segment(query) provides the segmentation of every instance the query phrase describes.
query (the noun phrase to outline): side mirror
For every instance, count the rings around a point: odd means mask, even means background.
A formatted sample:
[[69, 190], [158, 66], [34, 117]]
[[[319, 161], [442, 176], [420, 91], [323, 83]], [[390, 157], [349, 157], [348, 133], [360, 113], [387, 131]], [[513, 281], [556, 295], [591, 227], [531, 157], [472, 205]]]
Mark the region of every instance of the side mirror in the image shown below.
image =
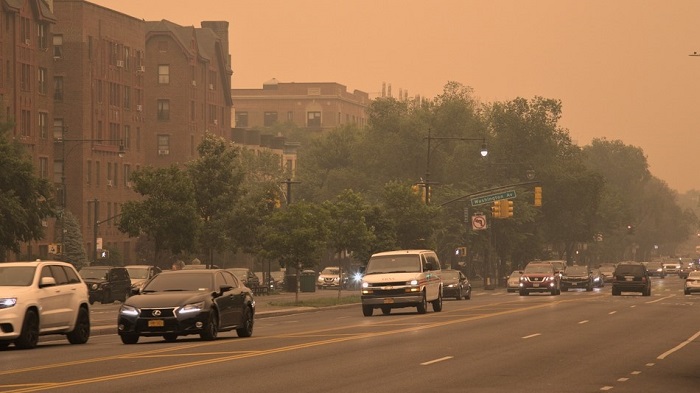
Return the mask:
[[40, 280], [39, 287], [42, 288], [46, 287], [53, 286], [57, 285], [56, 281], [54, 277], [42, 277]]
[[230, 291], [233, 289], [233, 286], [229, 285], [220, 285], [219, 292], [220, 295], [223, 295], [225, 292]]

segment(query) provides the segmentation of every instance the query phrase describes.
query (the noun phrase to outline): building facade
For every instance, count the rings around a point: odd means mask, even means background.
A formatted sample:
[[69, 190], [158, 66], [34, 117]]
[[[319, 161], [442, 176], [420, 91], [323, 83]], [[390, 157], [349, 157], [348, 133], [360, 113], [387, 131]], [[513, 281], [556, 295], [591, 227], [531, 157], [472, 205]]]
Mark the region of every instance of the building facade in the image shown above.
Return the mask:
[[291, 123], [298, 127], [305, 128], [311, 131], [320, 131], [333, 129], [343, 125], [354, 124], [364, 128], [367, 123], [367, 109], [371, 101], [367, 93], [357, 90], [348, 93], [346, 86], [336, 83], [282, 83], [273, 79], [264, 83], [262, 89], [232, 89], [231, 94], [234, 102], [235, 120], [235, 128], [249, 129], [271, 127], [277, 124]]

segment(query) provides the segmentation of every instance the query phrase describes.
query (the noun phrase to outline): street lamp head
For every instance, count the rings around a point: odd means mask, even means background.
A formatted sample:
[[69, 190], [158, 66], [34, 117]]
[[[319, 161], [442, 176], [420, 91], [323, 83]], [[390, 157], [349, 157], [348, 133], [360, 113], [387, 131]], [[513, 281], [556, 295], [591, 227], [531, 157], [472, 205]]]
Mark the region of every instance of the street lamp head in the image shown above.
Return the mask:
[[482, 157], [486, 157], [488, 155], [488, 151], [487, 146], [485, 142], [483, 142], [482, 145], [480, 153]]
[[530, 169], [526, 170], [526, 176], [528, 180], [533, 180], [535, 177], [535, 170], [533, 169]]

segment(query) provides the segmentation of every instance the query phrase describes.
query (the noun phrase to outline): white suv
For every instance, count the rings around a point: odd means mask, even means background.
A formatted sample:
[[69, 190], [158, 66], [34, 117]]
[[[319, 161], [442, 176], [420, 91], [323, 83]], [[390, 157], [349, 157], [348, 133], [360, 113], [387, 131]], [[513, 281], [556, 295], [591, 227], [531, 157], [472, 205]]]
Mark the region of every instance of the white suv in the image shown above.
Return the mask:
[[363, 315], [372, 316], [374, 308], [380, 308], [385, 315], [390, 313], [392, 308], [413, 307], [417, 308], [418, 313], [422, 314], [427, 311], [427, 303], [431, 301], [434, 312], [442, 311], [442, 281], [440, 277], [441, 269], [440, 263], [435, 252], [430, 250], [401, 250], [379, 253], [372, 255], [366, 267], [362, 283], [361, 295]]
[[88, 290], [75, 268], [69, 263], [53, 261], [37, 261], [35, 262], [22, 262], [0, 263], [0, 349], [5, 349], [13, 342], [16, 348], [25, 349], [34, 348], [37, 344], [40, 335], [55, 334], [65, 334], [71, 344], [83, 344], [88, 341], [90, 333]]

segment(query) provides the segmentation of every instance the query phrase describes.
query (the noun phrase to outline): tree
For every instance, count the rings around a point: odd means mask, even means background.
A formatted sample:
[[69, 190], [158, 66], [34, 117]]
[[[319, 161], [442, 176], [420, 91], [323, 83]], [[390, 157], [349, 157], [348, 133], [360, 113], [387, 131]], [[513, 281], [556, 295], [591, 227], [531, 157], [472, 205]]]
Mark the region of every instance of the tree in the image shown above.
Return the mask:
[[298, 296], [300, 285], [300, 274], [303, 269], [316, 267], [320, 256], [326, 248], [328, 236], [328, 213], [318, 205], [304, 202], [300, 202], [275, 211], [260, 231], [262, 242], [262, 254], [269, 259], [276, 259], [288, 269], [296, 269], [296, 275], [297, 289], [295, 299], [298, 303]]
[[186, 165], [193, 186], [197, 212], [201, 223], [198, 240], [199, 246], [206, 251], [210, 258], [209, 264], [213, 266], [213, 252], [236, 248], [232, 241], [235, 237], [235, 210], [242, 193], [241, 185], [244, 177], [238, 157], [239, 149], [229, 142], [208, 132], [198, 147], [199, 157]]
[[34, 167], [30, 156], [19, 142], [10, 139], [9, 132], [14, 125], [10, 123], [0, 123], [0, 260], [5, 260], [7, 251], [20, 252], [20, 243], [38, 240], [44, 238], [44, 228], [42, 223], [45, 219], [56, 215], [54, 203], [49, 182], [36, 176]]
[[412, 193], [408, 184], [396, 182], [390, 182], [385, 187], [382, 204], [387, 217], [393, 222], [393, 227], [397, 244], [402, 249], [435, 249], [435, 241], [433, 234], [436, 227], [435, 215], [437, 207], [424, 205], [419, 196]]
[[160, 251], [167, 249], [176, 254], [184, 250], [189, 251], [193, 250], [200, 222], [196, 209], [194, 188], [189, 176], [175, 165], [165, 168], [158, 168], [146, 167], [133, 172], [131, 177], [135, 191], [145, 198], [140, 201], [131, 201], [124, 204], [118, 227], [120, 231], [127, 233], [133, 238], [143, 234], [147, 235], [153, 242], [154, 252], [154, 258], [160, 265]]
[[[59, 259], [72, 264], [78, 269], [89, 264], [84, 245], [83, 237], [80, 229], [80, 225], [76, 217], [69, 211], [66, 210], [63, 212], [64, 216], [62, 219], [63, 227], [57, 226], [57, 231], [64, 230], [65, 232], [62, 254]], [[60, 234], [56, 234], [55, 238], [61, 238]]]

